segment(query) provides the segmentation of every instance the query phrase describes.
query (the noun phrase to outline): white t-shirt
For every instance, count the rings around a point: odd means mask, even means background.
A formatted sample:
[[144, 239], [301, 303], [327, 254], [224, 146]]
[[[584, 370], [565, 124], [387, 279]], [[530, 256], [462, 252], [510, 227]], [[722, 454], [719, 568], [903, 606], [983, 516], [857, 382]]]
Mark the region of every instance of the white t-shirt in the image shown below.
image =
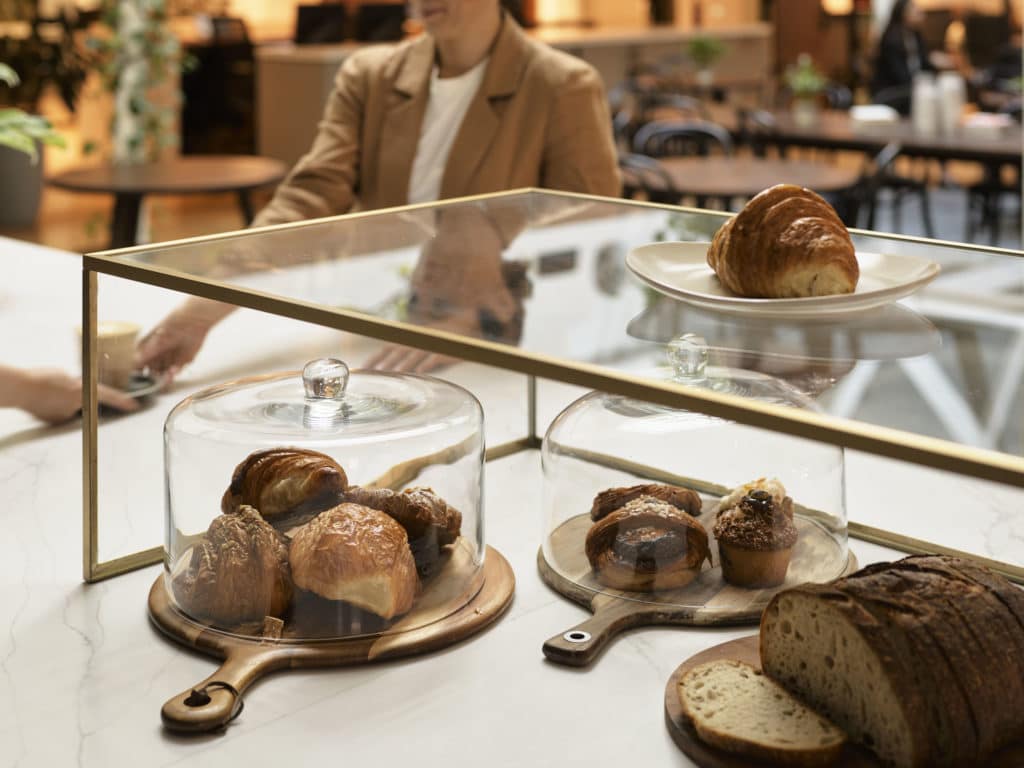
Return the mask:
[[422, 125], [409, 183], [408, 200], [410, 204], [434, 201], [438, 199], [442, 178], [452, 144], [462, 122], [469, 105], [482, 82], [488, 60], [487, 58], [461, 76], [439, 79], [437, 67], [432, 71], [428, 101]]

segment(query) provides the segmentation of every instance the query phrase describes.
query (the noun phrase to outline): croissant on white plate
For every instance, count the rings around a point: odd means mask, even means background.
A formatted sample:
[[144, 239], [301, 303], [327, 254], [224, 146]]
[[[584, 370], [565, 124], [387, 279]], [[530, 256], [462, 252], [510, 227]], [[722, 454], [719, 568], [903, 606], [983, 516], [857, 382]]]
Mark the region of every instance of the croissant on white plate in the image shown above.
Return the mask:
[[859, 280], [859, 269], [852, 241], [846, 228], [830, 204], [812, 191], [794, 185], [780, 184], [763, 191], [750, 200], [742, 211], [723, 225], [716, 234], [707, 253], [707, 262], [727, 289], [737, 295], [752, 298], [796, 298], [853, 293]]

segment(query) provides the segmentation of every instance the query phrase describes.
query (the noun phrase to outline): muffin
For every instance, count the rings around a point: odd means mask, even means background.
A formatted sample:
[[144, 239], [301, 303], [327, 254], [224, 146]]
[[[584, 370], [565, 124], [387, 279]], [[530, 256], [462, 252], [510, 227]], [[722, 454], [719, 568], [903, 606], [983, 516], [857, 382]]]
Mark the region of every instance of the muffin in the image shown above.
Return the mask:
[[792, 506], [777, 502], [770, 491], [755, 488], [744, 495], [736, 506], [721, 509], [712, 530], [718, 544], [723, 577], [727, 582], [736, 586], [754, 588], [779, 586], [783, 583], [798, 536], [797, 530], [786, 508]]

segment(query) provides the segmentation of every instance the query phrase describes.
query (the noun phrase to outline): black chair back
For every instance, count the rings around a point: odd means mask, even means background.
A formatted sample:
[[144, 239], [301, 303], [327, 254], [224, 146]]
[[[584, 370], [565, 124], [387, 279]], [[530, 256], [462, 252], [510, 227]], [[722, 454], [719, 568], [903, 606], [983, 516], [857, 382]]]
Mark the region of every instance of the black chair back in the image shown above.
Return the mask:
[[733, 143], [729, 132], [717, 124], [704, 121], [656, 121], [643, 126], [635, 133], [633, 141], [633, 152], [651, 157], [687, 156], [698, 155], [705, 156], [717, 152], [730, 156], [733, 151]]
[[678, 203], [680, 196], [674, 189], [671, 178], [663, 166], [654, 158], [633, 153], [619, 154], [618, 162], [623, 182], [622, 196], [631, 199], [642, 197], [648, 201], [674, 204]]

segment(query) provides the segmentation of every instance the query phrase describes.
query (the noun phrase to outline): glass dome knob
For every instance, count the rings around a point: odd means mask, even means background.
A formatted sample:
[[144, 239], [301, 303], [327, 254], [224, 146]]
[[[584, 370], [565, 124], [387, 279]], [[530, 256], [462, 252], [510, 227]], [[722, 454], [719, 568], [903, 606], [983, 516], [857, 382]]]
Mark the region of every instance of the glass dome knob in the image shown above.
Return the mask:
[[348, 366], [341, 360], [330, 358], [322, 358], [309, 362], [303, 369], [303, 381], [305, 393], [307, 400], [342, 400], [349, 380], [350, 371]]
[[674, 371], [674, 377], [677, 382], [691, 384], [701, 382], [706, 379], [706, 369], [708, 361], [708, 347], [704, 338], [694, 334], [685, 334], [670, 341], [668, 347], [668, 357]]

